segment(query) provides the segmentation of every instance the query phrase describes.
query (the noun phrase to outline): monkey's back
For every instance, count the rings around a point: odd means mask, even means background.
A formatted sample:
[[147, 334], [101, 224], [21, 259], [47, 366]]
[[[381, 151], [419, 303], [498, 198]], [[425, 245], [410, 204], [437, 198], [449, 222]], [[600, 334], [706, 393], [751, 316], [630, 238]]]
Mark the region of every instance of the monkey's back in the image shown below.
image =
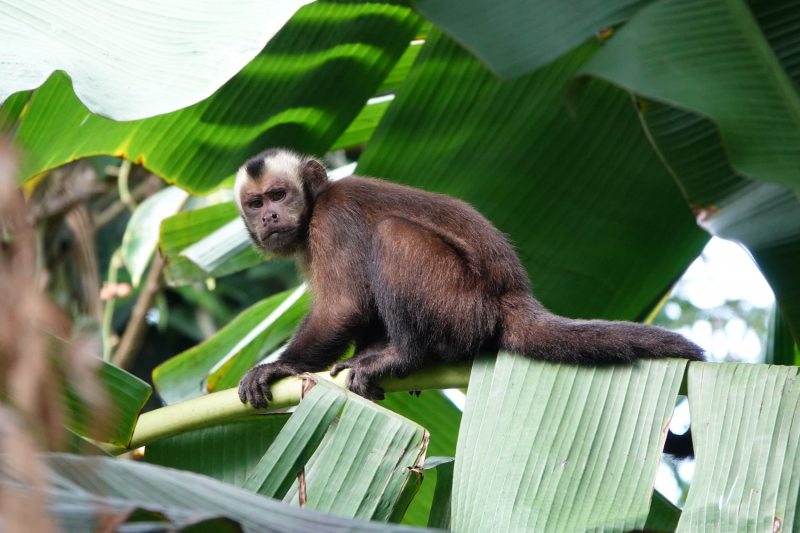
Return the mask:
[[[530, 291], [527, 275], [505, 235], [468, 203], [449, 196], [430, 192], [373, 178], [352, 176], [330, 183], [318, 197], [310, 225], [310, 248], [319, 250], [329, 246], [346, 248], [361, 254], [367, 249], [370, 235], [375, 224], [384, 217], [395, 216], [415, 222], [443, 234], [457, 237], [474, 250], [474, 255], [482, 261], [482, 279], [491, 292], [505, 292]], [[339, 228], [332, 242], [318, 242], [313, 228], [318, 225]]]

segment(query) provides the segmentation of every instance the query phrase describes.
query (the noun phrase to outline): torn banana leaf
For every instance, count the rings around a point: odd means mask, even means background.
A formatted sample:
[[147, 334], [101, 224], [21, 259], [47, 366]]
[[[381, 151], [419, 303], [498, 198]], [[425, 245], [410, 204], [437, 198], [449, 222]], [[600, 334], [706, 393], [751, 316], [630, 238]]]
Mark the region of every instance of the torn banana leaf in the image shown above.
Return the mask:
[[[428, 443], [428, 435], [424, 428], [355, 394], [347, 392], [347, 401], [338, 422], [332, 426], [306, 466], [305, 475], [307, 498], [306, 507], [342, 516], [381, 521], [400, 520], [410, 497], [406, 491], [407, 485], [418, 481], [417, 470], [421, 469]], [[298, 485], [296, 481], [284, 498], [286, 502], [298, 503]], [[321, 380], [312, 391], [323, 384], [328, 387], [337, 387]]]
[[800, 428], [795, 418], [800, 407], [800, 385], [797, 381], [799, 367], [743, 364], [692, 363], [688, 372], [688, 394], [692, 418], [692, 433], [696, 458], [695, 471], [676, 533], [748, 531], [771, 532], [796, 531], [798, 527], [798, 502], [800, 498]]
[[453, 486], [452, 529], [463, 532], [547, 531], [552, 532], [613, 531], [625, 532], [644, 528], [662, 449], [687, 360], [640, 360], [634, 364], [591, 367], [546, 363], [501, 352], [496, 359], [481, 357], [474, 364], [459, 438]]

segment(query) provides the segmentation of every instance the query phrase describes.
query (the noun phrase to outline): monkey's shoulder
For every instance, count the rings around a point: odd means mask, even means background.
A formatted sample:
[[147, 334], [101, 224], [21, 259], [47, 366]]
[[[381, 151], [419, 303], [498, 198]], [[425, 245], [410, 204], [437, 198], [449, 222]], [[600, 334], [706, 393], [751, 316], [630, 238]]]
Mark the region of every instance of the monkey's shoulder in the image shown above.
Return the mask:
[[435, 193], [375, 178], [359, 176], [351, 176], [330, 183], [317, 199], [317, 206], [324, 206], [322, 211], [360, 212], [368, 218], [373, 215], [397, 214], [412, 218], [420, 216], [427, 218], [434, 212], [447, 213], [469, 218], [477, 217], [483, 218], [472, 206], [465, 202], [447, 195]]
[[375, 197], [403, 197], [411, 195], [418, 195], [441, 196], [433, 193], [377, 178], [352, 175], [336, 181], [330, 182], [319, 198], [321, 200], [327, 198], [334, 199], [341, 202], [348, 198]]

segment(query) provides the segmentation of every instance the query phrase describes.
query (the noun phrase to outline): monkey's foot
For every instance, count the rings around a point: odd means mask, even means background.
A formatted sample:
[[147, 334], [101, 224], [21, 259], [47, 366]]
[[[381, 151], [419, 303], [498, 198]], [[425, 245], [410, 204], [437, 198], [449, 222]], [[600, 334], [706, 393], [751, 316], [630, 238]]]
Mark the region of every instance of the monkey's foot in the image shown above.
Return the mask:
[[254, 367], [247, 372], [239, 382], [239, 398], [242, 403], [249, 403], [255, 408], [266, 408], [268, 404], [272, 399], [272, 394], [268, 385], [282, 378], [297, 374], [285, 367], [274, 364], [266, 364]]
[[348, 379], [348, 389], [365, 398], [371, 400], [385, 400], [385, 394], [383, 389], [373, 384], [368, 376], [363, 372], [359, 372], [355, 367], [351, 372]]
[[352, 358], [332, 366], [330, 374], [335, 377], [338, 373], [346, 369], [351, 369], [347, 385], [349, 390], [369, 400], [383, 400], [385, 396], [383, 389], [374, 385], [371, 378], [366, 371], [367, 366], [357, 358]]

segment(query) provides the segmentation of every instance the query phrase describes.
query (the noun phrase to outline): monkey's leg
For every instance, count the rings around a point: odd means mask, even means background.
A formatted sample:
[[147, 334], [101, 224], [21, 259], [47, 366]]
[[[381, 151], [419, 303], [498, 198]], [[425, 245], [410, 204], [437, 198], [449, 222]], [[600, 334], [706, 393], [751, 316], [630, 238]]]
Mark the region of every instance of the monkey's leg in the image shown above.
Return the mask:
[[384, 325], [376, 318], [366, 327], [359, 331], [355, 341], [355, 345], [354, 354], [351, 359], [379, 352], [388, 347], [389, 343], [388, 334]]
[[337, 307], [323, 303], [310, 312], [298, 328], [295, 336], [277, 362], [252, 367], [239, 382], [239, 396], [242, 403], [249, 403], [257, 408], [267, 408], [267, 401], [273, 398], [268, 386], [279, 379], [307, 372], [316, 372], [326, 369], [341, 356], [354, 334], [354, 330], [359, 323], [356, 310], [348, 311], [342, 304]]
[[387, 348], [389, 343], [388, 335], [384, 326], [376, 316], [367, 326], [358, 331], [355, 341], [355, 347], [353, 355], [346, 360], [336, 364], [331, 369], [331, 375], [335, 376], [344, 369], [351, 368], [354, 363], [360, 358], [380, 352]]
[[391, 346], [396, 347], [399, 357], [394, 366], [396, 375], [407, 374], [430, 361], [453, 362], [469, 358], [492, 336], [497, 319], [497, 303], [485, 297], [482, 278], [477, 272], [482, 266], [470, 257], [476, 255], [462, 243], [447, 235], [442, 235], [438, 230], [398, 216], [386, 216], [375, 224], [371, 233], [367, 272], [375, 306], [388, 332]]

